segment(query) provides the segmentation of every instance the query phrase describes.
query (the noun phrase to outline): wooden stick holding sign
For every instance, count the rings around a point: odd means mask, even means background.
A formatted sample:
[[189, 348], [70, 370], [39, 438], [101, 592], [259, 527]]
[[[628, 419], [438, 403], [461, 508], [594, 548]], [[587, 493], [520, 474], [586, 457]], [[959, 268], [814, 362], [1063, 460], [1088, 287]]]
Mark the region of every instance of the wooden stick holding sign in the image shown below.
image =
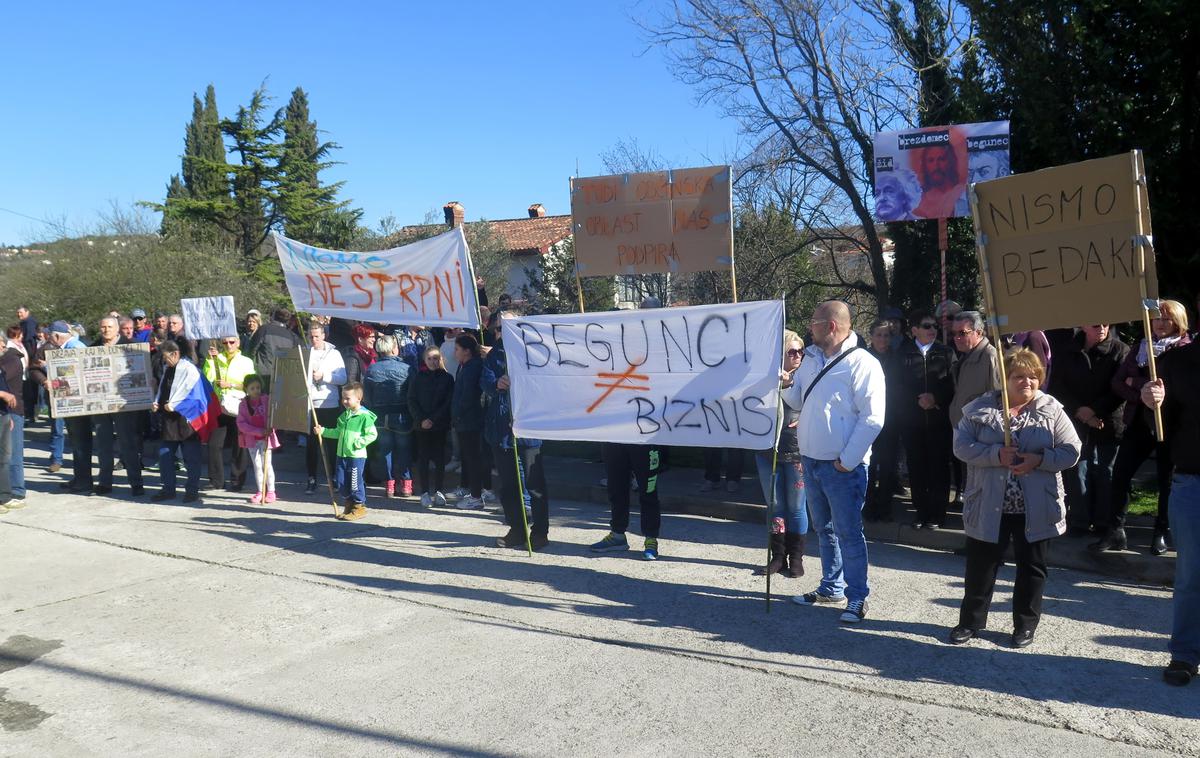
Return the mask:
[[[335, 518], [339, 515], [331, 472], [323, 436], [318, 435], [316, 439], [326, 478], [331, 503]], [[305, 378], [306, 391], [311, 385], [311, 375], [305, 362], [304, 349], [300, 349], [299, 353], [302, 373]], [[316, 411], [312, 406], [311, 395], [308, 404], [311, 427], [319, 427]], [[311, 349], [309, 345], [306, 332], [302, 329], [301, 336], [305, 348]]]
[[979, 217], [978, 197], [975, 183], [971, 183], [968, 190], [973, 221], [976, 230], [975, 241], [984, 287], [985, 304], [991, 339], [996, 351], [999, 366], [1001, 395], [1003, 407], [1003, 423], [1005, 447], [1012, 447], [1012, 436], [1007, 383], [1007, 375], [997, 313], [993, 287], [992, 276]]
[[[1150, 247], [1150, 254], [1153, 255], [1153, 243], [1150, 235], [1145, 234], [1145, 221], [1142, 211], [1142, 195], [1146, 190], [1146, 180], [1141, 150], [1134, 150], [1130, 153], [1136, 203], [1136, 214], [1135, 218], [1136, 232], [1131, 243], [1136, 251], [1137, 270], [1136, 274], [1139, 284], [1142, 306], [1143, 323], [1147, 347], [1148, 369], [1151, 383], [1157, 381], [1156, 360], [1153, 347], [1154, 341], [1151, 319], [1160, 317], [1158, 301], [1148, 297], [1146, 258], [1146, 248]], [[1154, 405], [1153, 410], [1156, 438], [1160, 442], [1165, 441], [1160, 405]]]

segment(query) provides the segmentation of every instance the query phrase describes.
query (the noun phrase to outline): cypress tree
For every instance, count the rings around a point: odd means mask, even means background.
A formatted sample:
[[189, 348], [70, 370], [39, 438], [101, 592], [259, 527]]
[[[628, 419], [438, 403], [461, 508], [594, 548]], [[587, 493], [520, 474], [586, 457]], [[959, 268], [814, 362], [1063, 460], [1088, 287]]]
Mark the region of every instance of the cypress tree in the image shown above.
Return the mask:
[[363, 211], [349, 208], [349, 200], [339, 201], [336, 197], [344, 182], [322, 185], [318, 174], [334, 163], [325, 159], [339, 146], [331, 142], [320, 143], [316, 121], [311, 120], [307, 96], [302, 88], [296, 87], [282, 115], [283, 147], [280, 163], [279, 208], [286, 236], [321, 246], [335, 248], [346, 247], [354, 236]]

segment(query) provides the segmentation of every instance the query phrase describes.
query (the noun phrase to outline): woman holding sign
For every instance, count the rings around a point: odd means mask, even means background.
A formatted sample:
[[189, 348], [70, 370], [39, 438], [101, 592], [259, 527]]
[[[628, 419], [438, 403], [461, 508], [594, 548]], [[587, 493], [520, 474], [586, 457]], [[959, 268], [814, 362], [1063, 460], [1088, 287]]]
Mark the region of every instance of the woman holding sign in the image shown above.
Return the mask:
[[1112, 388], [1126, 403], [1124, 418], [1125, 429], [1113, 469], [1112, 491], [1107, 534], [1089, 547], [1095, 551], [1114, 551], [1127, 549], [1127, 541], [1124, 527], [1134, 475], [1151, 454], [1155, 452], [1158, 490], [1158, 508], [1151, 550], [1156, 555], [1163, 555], [1168, 549], [1168, 505], [1171, 491], [1172, 463], [1168, 444], [1157, 442], [1153, 414], [1139, 402], [1141, 389], [1149, 380], [1149, 349], [1158, 357], [1169, 350], [1189, 344], [1187, 312], [1182, 304], [1172, 300], [1164, 300], [1159, 303], [1160, 316], [1151, 321], [1152, 340], [1143, 339], [1135, 350], [1131, 350], [1112, 380]]
[[[1008, 357], [1007, 408], [1000, 392], [987, 393], [966, 406], [954, 435], [953, 453], [967, 465], [963, 518], [967, 538], [965, 588], [958, 625], [950, 632], [949, 643], [962, 645], [985, 628], [996, 577], [1010, 540], [1015, 548], [1016, 572], [1013, 601], [1014, 630], [1011, 641], [1016, 648], [1031, 645], [1040, 618], [1043, 590], [1047, 575], [1046, 558], [1049, 540], [1066, 532], [1064, 490], [1060, 473], [1076, 464], [1082, 447], [1071, 419], [1058, 400], [1039, 391], [1046, 371], [1034, 352], [1021, 348]], [[1006, 430], [1011, 430], [1011, 440], [1006, 440]]]

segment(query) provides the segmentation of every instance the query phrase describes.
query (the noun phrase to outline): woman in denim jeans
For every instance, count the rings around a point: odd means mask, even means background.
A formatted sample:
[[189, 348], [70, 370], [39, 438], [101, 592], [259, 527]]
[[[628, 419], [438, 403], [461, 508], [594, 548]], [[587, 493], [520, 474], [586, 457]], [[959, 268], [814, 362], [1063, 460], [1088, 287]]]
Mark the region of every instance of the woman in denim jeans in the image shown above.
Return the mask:
[[406, 497], [412, 495], [411, 456], [411, 434], [412, 422], [409, 416], [407, 400], [407, 384], [411, 371], [407, 363], [398, 357], [398, 347], [395, 337], [385, 335], [378, 338], [375, 343], [377, 359], [367, 370], [362, 382], [364, 389], [364, 405], [377, 415], [378, 452], [385, 460], [388, 499], [397, 497], [397, 480], [400, 484], [399, 494]]
[[[783, 427], [778, 441], [775, 480], [775, 490], [770, 549], [770, 559], [765, 571], [770, 574], [779, 573], [789, 577], [801, 577], [804, 572], [802, 562], [806, 535], [809, 525], [802, 469], [795, 429], [800, 413], [781, 401]], [[784, 333], [783, 354], [784, 386], [790, 386], [794, 372], [800, 365], [804, 346], [803, 341], [795, 332], [786, 329]], [[765, 499], [771, 504], [772, 463], [776, 455], [769, 450], [756, 452], [756, 464]]]

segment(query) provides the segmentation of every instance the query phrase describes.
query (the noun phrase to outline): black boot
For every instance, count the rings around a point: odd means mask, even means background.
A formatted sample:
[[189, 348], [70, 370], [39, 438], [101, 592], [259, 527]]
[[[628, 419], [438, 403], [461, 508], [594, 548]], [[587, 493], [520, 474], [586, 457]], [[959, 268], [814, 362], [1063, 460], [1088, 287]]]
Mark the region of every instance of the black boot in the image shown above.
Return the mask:
[[1166, 538], [1167, 531], [1163, 529], [1157, 528], [1154, 531], [1151, 546], [1151, 554], [1158, 556], [1164, 555], [1168, 549]]
[[1103, 538], [1096, 542], [1089, 545], [1089, 550], [1096, 552], [1119, 551], [1127, 549], [1127, 538], [1123, 528], [1113, 528], [1108, 531]]
[[789, 532], [784, 535], [785, 539], [785, 548], [788, 558], [788, 569], [784, 572], [787, 577], [798, 578], [804, 576], [803, 558], [805, 543], [805, 535]]
[[786, 568], [786, 560], [784, 540], [784, 535], [781, 533], [773, 533], [770, 540], [769, 561], [765, 570], [759, 569], [757, 573], [760, 575], [767, 574], [774, 574], [779, 573]]

